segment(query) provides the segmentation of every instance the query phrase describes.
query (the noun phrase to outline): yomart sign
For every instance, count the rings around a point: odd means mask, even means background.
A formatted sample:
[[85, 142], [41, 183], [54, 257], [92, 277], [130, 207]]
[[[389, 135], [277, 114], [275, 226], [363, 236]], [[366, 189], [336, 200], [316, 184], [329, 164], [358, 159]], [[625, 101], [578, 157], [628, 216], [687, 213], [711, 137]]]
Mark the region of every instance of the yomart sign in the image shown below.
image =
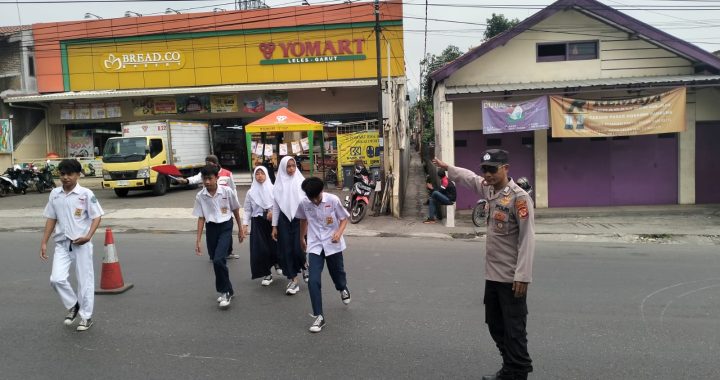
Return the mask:
[[182, 68], [185, 62], [184, 55], [179, 51], [173, 51], [157, 52], [107, 53], [102, 62], [102, 67], [103, 71], [108, 72], [139, 71], [162, 70], [178, 70]]
[[260, 65], [291, 64], [316, 63], [342, 61], [364, 60], [367, 58], [363, 53], [365, 39], [341, 39], [337, 40], [282, 42], [278, 43], [270, 42], [263, 42], [258, 46], [265, 59], [260, 61]]

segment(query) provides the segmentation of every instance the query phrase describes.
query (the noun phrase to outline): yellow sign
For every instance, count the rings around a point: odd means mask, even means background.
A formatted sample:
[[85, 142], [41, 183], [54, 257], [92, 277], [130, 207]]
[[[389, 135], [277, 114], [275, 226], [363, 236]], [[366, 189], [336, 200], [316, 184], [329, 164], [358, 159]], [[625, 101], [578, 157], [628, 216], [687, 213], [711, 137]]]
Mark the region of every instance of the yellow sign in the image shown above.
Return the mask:
[[686, 89], [682, 87], [660, 94], [638, 98], [607, 100], [587, 100], [550, 96], [552, 136], [557, 138], [572, 137], [607, 137], [680, 132], [685, 131]]
[[[170, 38], [159, 40], [144, 36], [116, 41], [104, 39], [93, 42], [71, 43], [67, 45], [67, 62], [65, 72], [69, 91], [189, 87], [235, 84], [366, 79], [376, 77], [375, 41], [373, 27], [369, 25], [351, 28], [349, 23], [347, 28], [327, 28], [269, 31], [261, 34], [237, 32], [205, 33], [176, 39]], [[402, 25], [384, 25], [381, 50], [382, 75], [387, 76], [388, 62], [390, 65], [390, 75], [394, 77], [405, 75], [405, 67]], [[389, 49], [391, 57], [385, 56]], [[389, 40], [390, 49], [386, 47]]]
[[370, 131], [356, 132], [341, 134], [337, 134], [338, 158], [338, 173], [342, 173], [342, 165], [353, 165], [358, 158], [363, 161], [366, 167], [379, 166], [380, 162], [381, 149], [379, 145], [379, 134], [375, 129]]
[[185, 62], [184, 54], [179, 51], [147, 52], [131, 52], [122, 54], [118, 53], [108, 53], [104, 55], [105, 59], [102, 60], [102, 70], [105, 72], [149, 71], [178, 70], [184, 66]]
[[211, 95], [211, 113], [238, 112], [238, 104], [237, 95], [232, 94], [230, 95]]

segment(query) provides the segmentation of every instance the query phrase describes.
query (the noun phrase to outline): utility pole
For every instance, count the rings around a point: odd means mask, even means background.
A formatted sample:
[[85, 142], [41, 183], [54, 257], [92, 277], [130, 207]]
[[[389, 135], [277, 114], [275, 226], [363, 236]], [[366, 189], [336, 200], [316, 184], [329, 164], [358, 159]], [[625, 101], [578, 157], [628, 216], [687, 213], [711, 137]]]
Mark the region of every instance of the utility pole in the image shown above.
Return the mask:
[[381, 37], [380, 14], [379, 0], [374, 0], [375, 20], [376, 53], [377, 87], [378, 85], [378, 123], [380, 130], [381, 136], [384, 135], [383, 110], [383, 96], [382, 83], [381, 60]]

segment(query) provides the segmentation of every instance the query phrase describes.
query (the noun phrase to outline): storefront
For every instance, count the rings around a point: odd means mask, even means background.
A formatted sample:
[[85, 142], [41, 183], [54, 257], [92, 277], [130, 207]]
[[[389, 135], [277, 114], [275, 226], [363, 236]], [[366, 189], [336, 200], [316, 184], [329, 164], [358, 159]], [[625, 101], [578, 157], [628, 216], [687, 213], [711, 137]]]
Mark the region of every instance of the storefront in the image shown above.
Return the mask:
[[[92, 155], [102, 151], [104, 139], [115, 133], [121, 133], [122, 123], [160, 119], [208, 121], [212, 128], [211, 146], [223, 165], [235, 170], [249, 170], [248, 147], [244, 126], [284, 106], [319, 123], [344, 122], [377, 118], [377, 99], [375, 27], [373, 4], [354, 4], [292, 7], [213, 13], [199, 13], [41, 24], [33, 25], [39, 94], [5, 99], [10, 104], [28, 104], [47, 108], [47, 127], [65, 138], [48, 141], [51, 150], [62, 156]], [[382, 45], [380, 49], [383, 79], [394, 83], [404, 83], [404, 51], [401, 1], [381, 2]], [[297, 136], [290, 132], [267, 136], [276, 143], [295, 141]], [[400, 106], [394, 102], [389, 109]]]

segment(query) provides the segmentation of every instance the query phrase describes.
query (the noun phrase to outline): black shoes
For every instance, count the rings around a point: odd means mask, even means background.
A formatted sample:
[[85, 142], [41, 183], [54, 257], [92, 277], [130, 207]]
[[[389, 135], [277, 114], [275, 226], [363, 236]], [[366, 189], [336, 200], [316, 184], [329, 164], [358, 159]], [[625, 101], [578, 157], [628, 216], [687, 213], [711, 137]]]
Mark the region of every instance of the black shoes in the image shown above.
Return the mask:
[[523, 372], [514, 372], [508, 371], [503, 368], [493, 375], [486, 375], [482, 377], [482, 380], [527, 380], [527, 373]]

